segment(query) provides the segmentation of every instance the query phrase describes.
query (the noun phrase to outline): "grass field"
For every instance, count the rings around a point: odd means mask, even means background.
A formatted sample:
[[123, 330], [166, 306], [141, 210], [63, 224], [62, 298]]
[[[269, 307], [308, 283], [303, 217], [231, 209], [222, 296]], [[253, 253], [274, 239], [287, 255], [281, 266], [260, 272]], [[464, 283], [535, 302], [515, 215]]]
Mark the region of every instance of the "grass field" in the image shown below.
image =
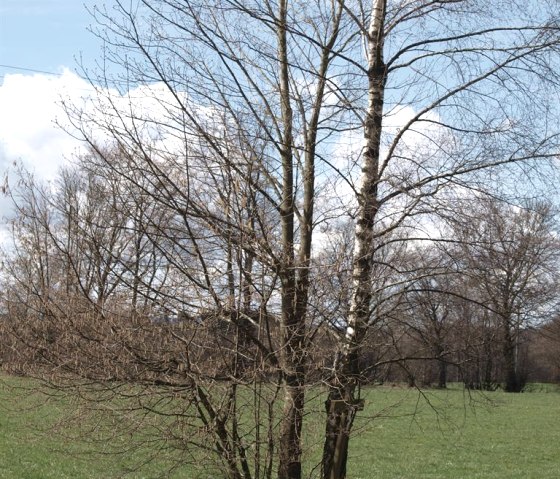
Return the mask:
[[[545, 479], [560, 478], [560, 394], [540, 392], [509, 395], [499, 392], [488, 395], [489, 404], [483, 397], [464, 397], [462, 390], [428, 393], [428, 398], [439, 412], [439, 416], [425, 401], [419, 401], [414, 416], [410, 416], [413, 403], [418, 399], [418, 395], [411, 393], [402, 406], [394, 410], [395, 417], [374, 421], [371, 427], [365, 428], [360, 440], [354, 441], [353, 456], [348, 476], [354, 479], [440, 478]], [[379, 390], [371, 393], [371, 403], [391, 403], [400, 392]]]
[[[376, 388], [366, 392], [366, 407], [355, 427], [359, 435], [352, 439], [348, 478], [353, 479], [432, 479], [464, 478], [517, 479], [560, 479], [560, 394], [556, 388], [538, 388], [533, 392], [511, 395], [500, 392], [468, 395], [458, 388], [447, 391], [426, 391], [422, 397], [418, 392], [404, 388]], [[168, 474], [169, 466], [165, 451], [159, 451], [156, 459], [137, 471], [132, 470], [148, 456], [147, 450], [120, 455], [94, 453], [88, 443], [64, 438], [64, 434], [55, 432], [53, 427], [59, 420], [71, 415], [76, 405], [69, 401], [51, 399], [19, 388], [32, 385], [28, 380], [4, 378], [0, 388], [0, 478], [13, 479], [80, 478], [117, 478], [128, 472], [128, 478], [145, 478], [168, 477], [194, 479], [216, 477], [208, 472], [180, 469]], [[305, 457], [312, 463], [319, 458], [323, 424], [315, 413], [307, 416]]]

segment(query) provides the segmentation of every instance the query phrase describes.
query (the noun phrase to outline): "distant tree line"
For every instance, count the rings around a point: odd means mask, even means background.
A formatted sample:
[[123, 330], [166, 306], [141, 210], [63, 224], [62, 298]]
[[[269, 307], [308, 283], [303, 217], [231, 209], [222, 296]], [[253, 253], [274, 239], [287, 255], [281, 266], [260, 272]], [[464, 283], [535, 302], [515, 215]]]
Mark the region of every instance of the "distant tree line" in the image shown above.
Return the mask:
[[[193, 278], [214, 275], [221, 291], [233, 290], [238, 267], [250, 265], [251, 255], [234, 257], [233, 244], [226, 247], [226, 262], [212, 254], [213, 231], [199, 229], [192, 241], [209, 251], [204, 270], [178, 271], [178, 254], [185, 269], [192, 252], [176, 243], [181, 231], [172, 212], [154, 208], [148, 196], [124, 190], [110, 170], [103, 171], [95, 152], [81, 158], [78, 166], [63, 171], [56, 186], [39, 184], [22, 169], [18, 187], [11, 192], [16, 215], [12, 223], [13, 247], [5, 252], [2, 305], [4, 310], [2, 353], [4, 368], [31, 376], [55, 367], [87, 378], [166, 382], [165, 376], [184, 372], [179, 359], [183, 358], [203, 376], [213, 380], [271, 378], [278, 373], [278, 365], [272, 357], [281, 347], [280, 321], [274, 299], [274, 273], [261, 268], [245, 270], [239, 299], [221, 307], [198, 307], [196, 293], [179, 279], [186, 273]], [[449, 382], [461, 382], [471, 389], [521, 391], [527, 381], [560, 382], [560, 338], [557, 285], [560, 249], [556, 235], [556, 220], [551, 206], [541, 201], [517, 207], [485, 196], [468, 200], [468, 209], [457, 203], [452, 216], [439, 218], [439, 236], [431, 239], [393, 236], [384, 247], [382, 259], [376, 266], [378, 277], [389, 286], [378, 291], [378, 311], [372, 317], [359, 367], [364, 383], [406, 383], [411, 386], [445, 388]], [[318, 274], [314, 278], [308, 299], [312, 309], [308, 331], [309, 384], [325, 383], [333, 366], [332, 350], [348, 307], [350, 284], [348, 227], [341, 223], [312, 260]], [[266, 306], [258, 306], [253, 299], [258, 287], [269, 296]], [[112, 163], [123, 161], [123, 152], [109, 152]], [[258, 220], [248, 214], [245, 222]]]

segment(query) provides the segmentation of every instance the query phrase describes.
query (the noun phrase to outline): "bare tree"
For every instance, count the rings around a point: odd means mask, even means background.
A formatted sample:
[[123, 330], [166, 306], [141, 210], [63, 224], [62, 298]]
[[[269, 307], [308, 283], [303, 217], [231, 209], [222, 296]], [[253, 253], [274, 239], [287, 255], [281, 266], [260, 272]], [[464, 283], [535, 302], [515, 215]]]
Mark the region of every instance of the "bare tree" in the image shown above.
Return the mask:
[[[192, 412], [181, 411], [177, 418], [198, 417], [228, 477], [271, 477], [276, 466], [279, 479], [302, 478], [302, 442], [306, 387], [310, 385], [307, 360], [321, 322], [337, 351], [323, 375], [328, 389], [321, 475], [326, 479], [346, 478], [350, 434], [356, 413], [363, 405], [359, 387], [368, 379], [361, 366], [369, 332], [390, 327], [391, 312], [402, 305], [402, 291], [426, 274], [423, 268], [404, 267], [399, 260], [411, 241], [427, 241], [439, 207], [447, 206], [451, 197], [473, 195], [472, 191], [495, 186], [506, 173], [519, 175], [548, 168], [546, 161], [558, 156], [558, 112], [550, 100], [557, 93], [560, 34], [558, 1], [487, 3], [471, 0], [278, 1], [116, 0], [114, 10], [93, 10], [107, 47], [105, 60], [125, 68], [116, 78], [105, 72], [93, 80], [99, 94], [97, 107], [82, 110], [68, 106], [70, 117], [93, 153], [85, 167], [116, 187], [112, 204], [127, 219], [117, 235], [130, 241], [117, 257], [99, 255], [111, 276], [136, 310], [141, 295], [152, 310], [135, 330], [133, 318], [114, 298], [111, 320], [121, 350], [112, 350], [115, 377], [176, 390]], [[341, 302], [334, 308], [318, 308], [319, 284], [312, 281], [331, 272], [330, 255], [321, 239], [339, 224], [352, 225], [351, 246], [337, 257], [341, 279], [351, 277], [350, 290], [331, 295]], [[255, 399], [264, 384], [274, 384], [266, 419], [257, 419], [263, 436], [255, 451], [246, 444], [251, 433], [241, 431], [238, 388], [250, 376]], [[156, 309], [190, 326], [180, 332], [153, 322]], [[48, 222], [40, 222], [57, 248], [65, 246]], [[276, 419], [273, 403], [281, 390], [282, 414]], [[77, 368], [74, 373], [101, 380], [94, 370]], [[81, 228], [83, 234], [95, 238], [103, 230]], [[103, 344], [104, 325], [90, 344]], [[105, 244], [105, 239], [87, 242], [95, 249]], [[102, 253], [120, 248], [118, 241]], [[140, 368], [127, 367], [125, 357]], [[73, 280], [82, 283], [81, 272]]]
[[459, 282], [463, 297], [456, 302], [456, 308], [457, 322], [452, 341], [455, 347], [457, 357], [456, 362], [460, 366], [459, 377], [467, 388], [478, 390], [494, 390], [498, 386], [501, 351], [499, 345], [499, 333], [495, 323], [493, 314], [484, 303], [484, 299], [478, 297], [479, 290], [475, 285], [475, 280], [469, 281], [467, 276], [463, 276]]
[[560, 383], [560, 356], [559, 352], [560, 336], [560, 323], [557, 317], [535, 328], [530, 337], [530, 345], [529, 356], [531, 379], [537, 382]]
[[472, 280], [471, 285], [476, 284], [475, 295], [489, 310], [481, 314], [491, 317], [497, 323], [504, 364], [503, 384], [507, 392], [521, 392], [525, 382], [519, 363], [522, 330], [530, 325], [546, 320], [555, 310], [557, 263], [558, 246], [554, 235], [552, 210], [549, 205], [540, 203], [524, 208], [505, 205], [491, 199], [481, 200], [476, 204], [470, 203], [467, 211], [463, 211], [455, 225], [455, 230], [460, 243], [459, 252], [465, 275]]
[[[416, 258], [420, 264], [415, 265], [419, 269], [423, 263], [427, 273], [426, 277], [421, 277], [408, 288], [406, 295], [407, 310], [405, 314], [406, 328], [409, 336], [419, 344], [424, 357], [434, 356], [437, 365], [437, 386], [442, 389], [447, 387], [448, 377], [448, 365], [453, 362], [453, 353], [456, 345], [452, 344], [451, 335], [452, 329], [457, 326], [457, 280], [453, 265], [448, 262], [442, 252], [433, 247]], [[432, 381], [425, 378], [422, 383], [430, 385]]]
[[[514, 18], [499, 11], [497, 5], [483, 5], [473, 2], [390, 2], [374, 1], [365, 22], [358, 16], [354, 17], [365, 38], [367, 67], [364, 72], [368, 81], [368, 104], [364, 111], [365, 143], [362, 158], [362, 179], [357, 195], [358, 207], [354, 253], [353, 290], [346, 331], [331, 384], [322, 477], [332, 479], [345, 477], [349, 435], [355, 415], [361, 404], [355, 393], [360, 382], [359, 359], [362, 343], [375, 310], [372, 300], [372, 270], [379, 246], [387, 232], [430, 210], [429, 199], [447, 189], [475, 185], [476, 172], [532, 159], [541, 159], [557, 155], [557, 135], [545, 133], [538, 141], [525, 135], [515, 125], [527, 126], [539, 108], [530, 98], [531, 82], [546, 82], [551, 65], [537, 60], [543, 51], [558, 52], [558, 18], [552, 3], [537, 12], [516, 4]], [[416, 106], [412, 118], [387, 139], [389, 114], [403, 104]], [[428, 135], [426, 143], [410, 144], [410, 134], [415, 131]], [[514, 97], [518, 106], [524, 105], [523, 112], [509, 106]], [[421, 125], [437, 126], [431, 132], [422, 133]], [[387, 143], [386, 151], [381, 150], [384, 139]], [[545, 69], [534, 68], [536, 62]], [[523, 24], [515, 24], [522, 17]]]

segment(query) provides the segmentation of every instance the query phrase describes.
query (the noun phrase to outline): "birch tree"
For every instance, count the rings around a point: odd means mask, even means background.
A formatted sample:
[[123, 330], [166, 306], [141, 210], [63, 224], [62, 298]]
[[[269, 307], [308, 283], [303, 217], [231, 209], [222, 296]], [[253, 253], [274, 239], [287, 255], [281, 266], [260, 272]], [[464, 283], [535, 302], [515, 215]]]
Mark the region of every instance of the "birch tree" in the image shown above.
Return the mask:
[[[363, 405], [356, 395], [360, 383], [359, 358], [362, 341], [376, 312], [372, 299], [373, 282], [372, 269], [378, 248], [387, 232], [430, 210], [430, 199], [449, 189], [480, 187], [480, 170], [515, 169], [516, 163], [553, 157], [558, 154], [557, 133], [545, 132], [546, 127], [533, 130], [536, 137], [528, 138], [522, 130], [546, 112], [535, 114], [539, 108], [531, 97], [532, 81], [545, 86], [553, 64], [542, 61], [543, 52], [552, 63], [558, 51], [558, 15], [554, 3], [515, 6], [517, 16], [500, 13], [498, 4], [484, 5], [477, 2], [393, 2], [374, 0], [366, 22], [354, 16], [365, 38], [366, 64], [364, 72], [368, 80], [368, 103], [364, 113], [364, 144], [360, 187], [357, 193], [358, 206], [354, 252], [352, 297], [345, 335], [335, 364], [327, 406], [327, 421], [323, 465], [323, 478], [345, 478], [349, 436], [356, 412]], [[390, 114], [399, 104], [414, 105], [415, 113], [389, 139], [386, 135]], [[410, 132], [419, 131], [421, 124], [438, 125], [428, 135], [427, 144], [410, 145]], [[543, 105], [551, 100], [543, 98]], [[382, 150], [384, 138], [387, 146]]]

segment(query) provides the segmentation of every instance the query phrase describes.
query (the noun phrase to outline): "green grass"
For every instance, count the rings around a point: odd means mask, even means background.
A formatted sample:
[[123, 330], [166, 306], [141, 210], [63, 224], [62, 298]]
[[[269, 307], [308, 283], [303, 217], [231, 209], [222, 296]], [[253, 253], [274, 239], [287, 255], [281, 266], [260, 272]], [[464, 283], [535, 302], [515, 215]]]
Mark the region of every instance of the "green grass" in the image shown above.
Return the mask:
[[192, 471], [179, 468], [170, 472], [173, 463], [167, 450], [150, 451], [147, 446], [136, 448], [125, 454], [114, 454], [114, 450], [128, 448], [132, 439], [116, 432], [111, 445], [97, 439], [107, 433], [109, 423], [97, 428], [94, 420], [82, 415], [79, 401], [70, 397], [63, 398], [50, 396], [41, 391], [37, 383], [29, 379], [2, 377], [0, 381], [0, 479], [62, 479], [67, 478], [94, 479], [101, 478], [106, 479], [123, 477], [139, 479], [148, 479], [160, 477], [177, 478], [191, 478]]
[[[351, 439], [348, 479], [420, 479], [424, 478], [553, 479], [560, 478], [560, 456], [557, 451], [560, 440], [560, 395], [557, 388], [537, 386], [530, 392], [510, 396], [502, 392], [467, 395], [459, 388], [442, 391], [429, 391], [421, 395], [416, 391], [405, 388], [377, 388], [366, 391], [366, 407], [355, 424], [356, 436]], [[79, 435], [81, 426], [73, 423], [69, 429], [57, 428], [58, 422], [73, 415], [78, 404], [69, 399], [49, 399], [42, 394], [21, 388], [35, 386], [31, 380], [5, 378], [0, 387], [0, 478], [14, 479], [79, 478], [118, 478], [128, 471], [130, 478], [174, 477], [192, 479], [217, 477], [214, 472], [181, 468], [169, 473], [171, 452], [158, 450], [155, 459], [136, 472], [132, 469], [149, 457], [149, 445], [121, 455], [92, 453], [92, 444], [87, 441], [65, 439], [65, 435]], [[318, 412], [321, 408], [322, 396], [314, 401], [316, 411], [306, 417], [306, 465], [316, 463], [320, 456], [321, 436], [324, 426]], [[127, 446], [127, 436], [115, 436], [113, 446]], [[87, 434], [90, 439], [96, 434], [94, 427]], [[101, 450], [104, 443], [98, 443], [95, 450]]]
[[[349, 477], [354, 479], [441, 478], [529, 479], [560, 478], [560, 456], [557, 451], [560, 440], [560, 394], [541, 392], [512, 395], [501, 392], [466, 397], [460, 389], [445, 392], [435, 391], [427, 393], [429, 404], [412, 391], [390, 414], [394, 417], [374, 419], [367, 424], [364, 418], [360, 422], [364, 432], [351, 445], [352, 456], [349, 469]], [[376, 390], [369, 393], [370, 408], [395, 403], [403, 391]]]

